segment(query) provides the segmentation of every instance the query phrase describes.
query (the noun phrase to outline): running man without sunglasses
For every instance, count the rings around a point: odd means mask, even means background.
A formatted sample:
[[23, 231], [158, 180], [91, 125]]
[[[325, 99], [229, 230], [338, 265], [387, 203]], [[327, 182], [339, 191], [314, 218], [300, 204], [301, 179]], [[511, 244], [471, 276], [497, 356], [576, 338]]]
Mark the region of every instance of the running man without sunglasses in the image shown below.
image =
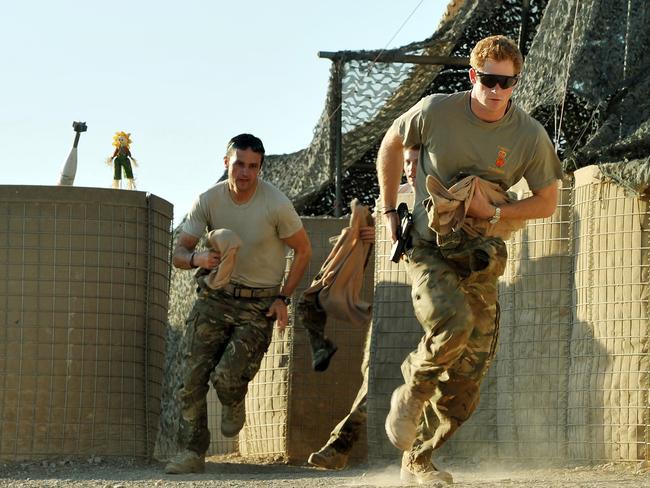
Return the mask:
[[506, 247], [501, 238], [488, 235], [470, 235], [461, 228], [443, 237], [437, 235], [428, 227], [428, 216], [422, 202], [427, 196], [426, 179], [429, 174], [450, 188], [462, 175], [474, 175], [496, 183], [505, 191], [523, 176], [532, 191], [532, 197], [495, 207], [477, 187], [467, 213], [470, 217], [496, 224], [501, 220], [549, 217], [556, 209], [558, 180], [561, 176], [560, 163], [544, 127], [510, 101], [524, 61], [516, 44], [503, 36], [492, 36], [478, 42], [471, 54], [469, 76], [472, 86], [471, 91], [452, 94], [436, 94], [424, 98], [394, 122], [382, 141], [377, 160], [381, 202], [387, 230], [395, 241], [398, 220], [395, 210], [404, 147], [422, 145], [415, 187], [414, 224], [412, 232], [413, 247], [406, 252], [403, 261], [412, 283], [412, 297], [415, 314], [423, 329], [423, 336], [417, 349], [408, 355], [401, 366], [405, 382], [393, 392], [385, 430], [392, 443], [403, 451], [401, 472], [403, 480], [420, 484], [436, 480], [452, 482], [451, 474], [436, 469], [431, 460], [432, 455], [471, 415], [478, 405], [480, 384], [494, 356], [498, 334], [499, 309], [497, 298], [497, 279], [505, 269]]

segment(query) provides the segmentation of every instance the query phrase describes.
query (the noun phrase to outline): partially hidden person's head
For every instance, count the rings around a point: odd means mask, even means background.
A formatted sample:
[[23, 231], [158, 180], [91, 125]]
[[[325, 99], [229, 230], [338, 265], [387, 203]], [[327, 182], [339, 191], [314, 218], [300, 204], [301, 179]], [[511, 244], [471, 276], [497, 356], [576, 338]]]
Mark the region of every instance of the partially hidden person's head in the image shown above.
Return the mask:
[[470, 55], [470, 66], [469, 75], [472, 86], [472, 99], [479, 104], [472, 107], [474, 112], [478, 116], [485, 115], [487, 121], [491, 118], [498, 118], [504, 114], [508, 106], [514, 88], [518, 81], [523, 64], [523, 57], [516, 43], [507, 37], [500, 35], [483, 38], [474, 47]]
[[405, 148], [403, 152], [403, 169], [408, 183], [413, 190], [415, 188], [416, 172], [420, 154], [420, 145], [417, 145]]
[[230, 187], [238, 191], [243, 192], [254, 189], [257, 183], [257, 178], [261, 169], [264, 160], [265, 150], [262, 141], [254, 135], [244, 133], [233, 137], [228, 143], [224, 163], [228, 173], [228, 180]]

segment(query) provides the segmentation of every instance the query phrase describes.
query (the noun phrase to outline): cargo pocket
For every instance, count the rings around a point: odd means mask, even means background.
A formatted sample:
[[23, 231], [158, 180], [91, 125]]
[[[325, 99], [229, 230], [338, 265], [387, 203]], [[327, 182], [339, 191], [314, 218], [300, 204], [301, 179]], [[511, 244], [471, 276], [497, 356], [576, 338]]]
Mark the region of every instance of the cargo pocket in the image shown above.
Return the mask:
[[200, 314], [196, 308], [197, 307], [193, 307], [185, 322], [186, 326], [183, 336], [182, 351], [184, 357], [189, 357], [192, 353], [196, 330], [198, 323]]
[[445, 245], [440, 248], [443, 255], [452, 265], [462, 278], [474, 282], [479, 282], [485, 279], [497, 277], [501, 276], [505, 270], [507, 256], [507, 252], [505, 244], [502, 239], [495, 237], [479, 237], [464, 241], [459, 241], [452, 244], [451, 242]]

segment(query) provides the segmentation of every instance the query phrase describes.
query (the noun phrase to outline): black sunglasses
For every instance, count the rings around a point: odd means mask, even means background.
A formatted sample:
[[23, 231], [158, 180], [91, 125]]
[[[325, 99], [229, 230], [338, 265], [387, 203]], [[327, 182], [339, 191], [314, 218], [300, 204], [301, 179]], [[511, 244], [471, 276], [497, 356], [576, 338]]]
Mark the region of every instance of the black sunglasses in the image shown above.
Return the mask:
[[507, 89], [512, 87], [516, 85], [520, 78], [516, 75], [512, 76], [489, 74], [476, 71], [476, 73], [482, 85], [483, 85], [489, 88], [493, 88], [496, 86], [497, 82], [502, 89]]

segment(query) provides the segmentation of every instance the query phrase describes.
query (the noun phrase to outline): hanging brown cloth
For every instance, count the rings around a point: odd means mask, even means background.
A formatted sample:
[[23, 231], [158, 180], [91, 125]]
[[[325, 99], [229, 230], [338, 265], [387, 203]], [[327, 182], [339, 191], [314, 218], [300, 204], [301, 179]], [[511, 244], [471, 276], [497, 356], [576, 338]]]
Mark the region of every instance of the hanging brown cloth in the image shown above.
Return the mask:
[[[355, 199], [350, 204], [352, 211], [350, 219], [350, 225], [342, 230], [334, 246], [308, 289], [303, 292], [305, 299], [310, 300], [317, 299], [319, 306], [331, 317], [348, 322], [353, 325], [360, 326], [367, 324], [371, 317], [371, 304], [361, 299], [360, 294], [363, 283], [364, 270], [372, 245], [361, 240], [360, 235], [360, 227], [375, 225], [373, 219], [367, 207], [361, 204]], [[313, 297], [309, 295], [318, 295]]]

